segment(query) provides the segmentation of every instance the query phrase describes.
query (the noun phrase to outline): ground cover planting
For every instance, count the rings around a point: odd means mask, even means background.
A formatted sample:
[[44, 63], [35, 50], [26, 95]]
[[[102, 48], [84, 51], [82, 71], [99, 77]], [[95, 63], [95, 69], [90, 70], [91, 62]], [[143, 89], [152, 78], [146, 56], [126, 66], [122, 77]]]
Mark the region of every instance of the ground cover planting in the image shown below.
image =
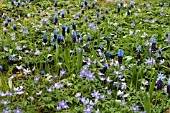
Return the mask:
[[2, 113], [93, 113], [131, 113], [135, 112], [140, 113], [166, 113], [170, 112], [170, 23], [170, 2], [167, 0], [133, 0], [135, 1], [121, 0], [60, 0], [56, 1], [50, 0], [5, 0], [0, 2], [0, 109]]

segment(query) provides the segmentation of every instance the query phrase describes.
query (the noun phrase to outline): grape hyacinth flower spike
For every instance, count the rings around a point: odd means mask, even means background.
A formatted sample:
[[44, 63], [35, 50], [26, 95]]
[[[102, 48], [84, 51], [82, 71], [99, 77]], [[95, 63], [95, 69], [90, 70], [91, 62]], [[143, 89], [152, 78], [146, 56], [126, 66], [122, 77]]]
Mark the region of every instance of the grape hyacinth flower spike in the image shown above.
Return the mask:
[[136, 58], [139, 59], [140, 59], [141, 46], [138, 46], [137, 50], [137, 54]]
[[63, 36], [58, 35], [57, 38], [58, 43], [59, 45], [62, 41], [63, 42], [64, 39]]
[[16, 24], [13, 24], [13, 29], [16, 30], [17, 30]]
[[96, 7], [95, 6], [95, 2], [93, 0], [92, 4], [92, 8]]
[[21, 3], [22, 5], [23, 8], [25, 4], [24, 3], [24, 2]]
[[121, 5], [119, 3], [117, 7], [118, 11], [119, 13], [120, 11], [120, 9]]
[[91, 38], [91, 36], [89, 36], [88, 35], [87, 40], [90, 40]]
[[64, 18], [64, 9], [61, 14], [61, 17]]
[[134, 2], [132, 0], [130, 3], [131, 8], [135, 7], [134, 6]]
[[0, 64], [0, 71], [4, 70], [3, 69], [3, 68]]
[[70, 14], [70, 9], [68, 7], [67, 12], [67, 14]]
[[85, 7], [84, 6], [84, 2], [81, 2], [81, 8]]
[[161, 90], [163, 86], [163, 79], [165, 78], [163, 74], [159, 73], [161, 74], [158, 74], [158, 77], [156, 82], [157, 90]]
[[100, 12], [100, 6], [98, 6], [97, 9], [98, 12]]
[[108, 8], [105, 8], [105, 13], [108, 14]]
[[168, 80], [167, 92], [169, 95], [170, 97], [170, 77]]
[[152, 43], [151, 47], [151, 51], [154, 52], [156, 51], [156, 41], [155, 36], [152, 36], [151, 39], [151, 43]]
[[54, 38], [57, 39], [57, 31], [55, 29], [53, 32], [54, 34]]
[[70, 27], [68, 25], [67, 29], [67, 33], [70, 33]]
[[73, 29], [72, 31], [72, 40], [75, 44], [76, 42], [76, 33]]
[[19, 11], [20, 18], [22, 15], [22, 11]]
[[20, 6], [20, 0], [18, 0], [17, 8], [18, 7]]
[[74, 21], [73, 20], [72, 25], [73, 30], [76, 30], [76, 26]]
[[56, 0], [54, 3], [54, 7], [57, 7], [58, 3]]
[[103, 22], [105, 19], [106, 15], [104, 13], [102, 16]]
[[14, 0], [11, 0], [12, 7], [14, 4]]
[[8, 25], [8, 20], [6, 19], [5, 23], [5, 27], [9, 26]]
[[55, 51], [56, 48], [56, 42], [53, 42], [53, 47]]
[[62, 34], [65, 38], [65, 33], [66, 25], [64, 23], [62, 26]]
[[82, 14], [84, 14], [84, 7], [82, 7]]
[[101, 73], [105, 73], [108, 68], [108, 64], [104, 64], [104, 66], [102, 70], [101, 69]]
[[106, 40], [107, 42], [107, 46], [111, 45], [110, 44], [110, 39], [107, 35]]
[[162, 57], [162, 51], [163, 50], [159, 49], [157, 55], [157, 56], [160, 60]]
[[47, 37], [45, 33], [43, 36], [43, 42], [46, 43], [47, 43]]
[[97, 11], [96, 16], [96, 18], [99, 18], [99, 13]]
[[82, 36], [81, 35], [79, 31], [77, 35], [78, 39]]
[[11, 22], [11, 18], [7, 16], [6, 20], [9, 22]]
[[90, 4], [88, 4], [88, 11], [90, 8]]
[[28, 3], [27, 6], [28, 10], [30, 6]]
[[101, 23], [99, 18], [97, 21], [97, 24], [100, 24]]
[[58, 24], [58, 15], [56, 13], [54, 16], [54, 22], [55, 26], [57, 22]]
[[85, 7], [86, 6], [87, 6], [88, 3], [87, 0], [84, 0]]
[[104, 49], [102, 45], [100, 45], [99, 48], [101, 51], [104, 51]]
[[88, 16], [86, 16], [85, 19], [86, 22], [88, 22]]
[[110, 57], [112, 55], [108, 52], [105, 53], [106, 57]]
[[167, 38], [169, 34], [168, 33], [167, 31], [165, 34]]
[[127, 15], [130, 15], [130, 11], [131, 10], [127, 9]]
[[124, 53], [124, 51], [120, 49], [118, 51], [118, 61], [121, 65], [123, 57]]

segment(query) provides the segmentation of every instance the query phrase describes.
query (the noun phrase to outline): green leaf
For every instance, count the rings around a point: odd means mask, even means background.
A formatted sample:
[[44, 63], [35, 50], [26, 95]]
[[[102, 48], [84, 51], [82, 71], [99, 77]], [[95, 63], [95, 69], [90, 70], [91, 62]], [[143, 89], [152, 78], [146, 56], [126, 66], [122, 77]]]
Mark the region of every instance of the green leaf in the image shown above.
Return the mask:
[[150, 97], [152, 97], [152, 92], [153, 94], [154, 87], [156, 83], [157, 78], [155, 77], [152, 81], [152, 82], [150, 86], [149, 91]]
[[8, 80], [8, 85], [11, 90], [12, 88], [12, 79], [10, 80]]
[[82, 55], [83, 51], [81, 50], [82, 51], [78, 52], [77, 65], [77, 70], [78, 72], [81, 68], [82, 64]]
[[56, 98], [57, 96], [59, 103], [61, 101], [61, 97], [58, 90], [56, 90]]
[[134, 58], [131, 56], [127, 56], [125, 57], [126, 61], [127, 62], [128, 62]]
[[147, 113], [151, 113], [151, 106], [150, 99], [147, 94], [144, 99], [144, 109], [145, 109]]

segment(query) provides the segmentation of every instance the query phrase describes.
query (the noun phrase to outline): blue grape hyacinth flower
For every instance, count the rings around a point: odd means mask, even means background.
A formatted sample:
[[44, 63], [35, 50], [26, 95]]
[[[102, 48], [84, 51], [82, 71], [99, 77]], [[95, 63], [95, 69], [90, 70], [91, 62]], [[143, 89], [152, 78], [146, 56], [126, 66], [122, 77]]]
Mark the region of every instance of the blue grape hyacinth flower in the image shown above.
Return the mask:
[[89, 11], [90, 8], [90, 4], [87, 5]]
[[43, 36], [43, 42], [46, 43], [47, 43], [47, 37], [45, 33]]
[[68, 25], [67, 29], [67, 33], [70, 33], [70, 27]]
[[130, 15], [130, 11], [131, 10], [127, 9], [127, 15]]
[[156, 50], [156, 40], [154, 34], [151, 38], [151, 44], [152, 44], [151, 48], [151, 52], [155, 52]]
[[110, 39], [107, 35], [106, 39], [107, 43], [107, 46], [110, 45]]
[[81, 2], [81, 8], [85, 7], [84, 6], [84, 2]]
[[54, 16], [54, 24], [58, 23], [58, 15], [56, 13]]
[[41, 73], [41, 75], [45, 75], [45, 70], [42, 70]]
[[54, 3], [54, 7], [57, 7], [58, 3], [56, 0]]
[[120, 49], [118, 51], [118, 61], [121, 65], [122, 61], [124, 55], [124, 51]]
[[137, 54], [136, 58], [139, 59], [140, 59], [141, 48], [140, 44], [137, 49]]
[[67, 9], [67, 14], [70, 14], [70, 8]]
[[89, 1], [85, 0], [84, 1], [85, 6], [87, 6], [88, 2]]
[[112, 55], [108, 52], [105, 53], [106, 57], [110, 57]]
[[75, 44], [76, 42], [76, 33], [73, 29], [72, 31], [72, 40]]
[[98, 12], [100, 12], [100, 6], [98, 6], [97, 9]]
[[6, 19], [5, 23], [5, 27], [9, 26], [8, 25], [8, 20]]
[[164, 74], [160, 74], [162, 73], [158, 74], [158, 77], [156, 82], [157, 90], [161, 90], [163, 86], [163, 79], [165, 78]]
[[91, 38], [91, 36], [88, 36], [87, 39], [90, 40]]
[[105, 8], [105, 13], [108, 14], [109, 10], [108, 12], [108, 8]]
[[24, 2], [21, 3], [22, 5], [23, 8], [25, 4], [24, 3]]
[[58, 43], [59, 45], [62, 41], [63, 43], [64, 37], [59, 35], [58, 35], [57, 38]]
[[11, 0], [12, 7], [14, 4], [14, 0]]
[[57, 31], [55, 30], [53, 31], [54, 37], [56, 40], [57, 38]]
[[106, 72], [108, 68], [108, 64], [104, 64], [103, 69], [102, 68], [101, 73], [105, 73]]
[[117, 6], [118, 12], [120, 12], [121, 5], [119, 3]]
[[82, 14], [84, 14], [84, 7], [82, 7]]
[[95, 6], [95, 2], [93, 0], [92, 2], [92, 8], [96, 7]]
[[88, 16], [86, 16], [85, 19], [86, 22], [88, 22]]
[[0, 64], [0, 71], [4, 70], [3, 69], [3, 68]]
[[76, 25], [74, 21], [73, 20], [72, 25], [73, 30], [76, 30]]
[[167, 92], [170, 96], [170, 77], [168, 80]]
[[56, 42], [53, 42], [53, 47], [55, 51], [56, 48]]
[[64, 18], [64, 9], [61, 14], [61, 17]]
[[105, 19], [106, 15], [104, 13], [102, 16], [103, 22]]
[[22, 11], [19, 11], [19, 15], [22, 16]]
[[65, 34], [66, 26], [64, 23], [62, 26], [62, 34], [65, 38]]
[[16, 24], [13, 24], [13, 29], [16, 30], [17, 30]]
[[77, 37], [80, 38], [81, 36], [80, 32], [78, 32]]

